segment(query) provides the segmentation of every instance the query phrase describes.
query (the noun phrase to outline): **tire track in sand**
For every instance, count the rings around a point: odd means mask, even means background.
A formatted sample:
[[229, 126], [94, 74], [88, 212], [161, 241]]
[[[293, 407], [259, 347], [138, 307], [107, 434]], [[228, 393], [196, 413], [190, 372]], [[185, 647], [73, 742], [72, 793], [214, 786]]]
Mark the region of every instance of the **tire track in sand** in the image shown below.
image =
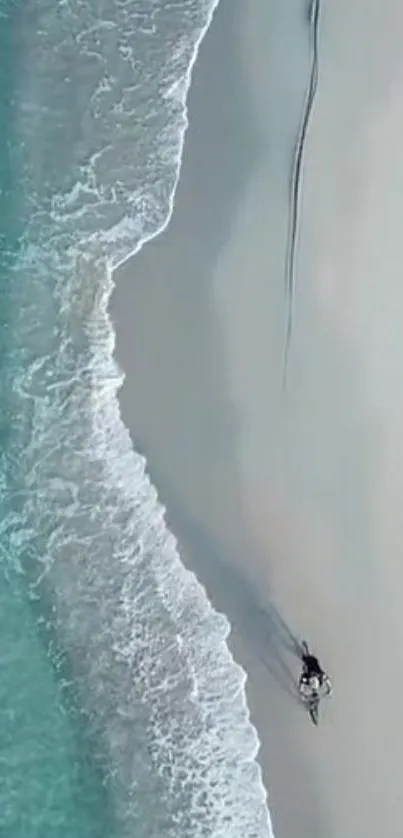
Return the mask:
[[300, 200], [302, 181], [302, 166], [307, 132], [317, 88], [318, 76], [318, 37], [320, 6], [320, 0], [310, 0], [308, 12], [309, 28], [309, 36], [311, 44], [311, 63], [309, 79], [301, 122], [295, 146], [290, 181], [290, 208], [287, 241], [285, 269], [286, 317], [286, 330], [283, 363], [283, 387], [286, 387], [287, 373], [293, 327], [295, 288], [295, 269], [298, 233]]

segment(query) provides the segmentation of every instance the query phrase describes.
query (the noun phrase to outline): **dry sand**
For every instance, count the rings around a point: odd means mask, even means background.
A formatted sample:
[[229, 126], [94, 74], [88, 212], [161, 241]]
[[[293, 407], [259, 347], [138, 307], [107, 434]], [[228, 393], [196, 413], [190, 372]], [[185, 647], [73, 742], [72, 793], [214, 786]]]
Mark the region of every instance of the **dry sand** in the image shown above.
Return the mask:
[[[403, 765], [403, 723], [399, 714], [403, 684], [403, 576], [400, 525], [403, 502], [403, 290], [400, 248], [403, 207], [402, 13], [394, 0], [330, 0], [323, 4], [319, 35], [320, 69], [318, 92], [307, 140], [297, 274], [296, 312], [286, 393], [281, 382], [285, 316], [284, 269], [290, 163], [309, 67], [307, 8], [301, 0], [271, 1], [222, 0], [202, 46], [189, 99], [190, 122], [175, 210], [169, 229], [120, 270], [112, 311], [117, 327], [117, 357], [128, 375], [121, 396], [123, 416], [137, 448], [143, 451], [188, 566], [195, 570], [217, 608], [226, 612], [232, 624], [231, 648], [248, 673], [248, 701], [262, 744], [260, 760], [277, 838], [400, 838]], [[332, 675], [335, 691], [316, 730], [290, 693], [299, 664], [292, 650], [292, 634], [308, 637]]]

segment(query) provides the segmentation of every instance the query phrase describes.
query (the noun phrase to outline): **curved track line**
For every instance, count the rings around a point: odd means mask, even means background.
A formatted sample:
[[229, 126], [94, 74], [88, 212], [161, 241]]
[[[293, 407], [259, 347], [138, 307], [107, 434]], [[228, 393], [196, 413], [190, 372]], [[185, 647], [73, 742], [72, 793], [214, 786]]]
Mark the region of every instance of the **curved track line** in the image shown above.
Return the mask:
[[295, 290], [295, 267], [298, 231], [300, 197], [302, 178], [302, 165], [307, 131], [317, 88], [318, 74], [318, 35], [320, 4], [320, 0], [311, 0], [309, 15], [309, 23], [312, 57], [309, 81], [303, 114], [294, 152], [292, 172], [290, 182], [290, 216], [287, 241], [285, 278], [287, 309], [286, 331], [283, 364], [283, 387], [286, 383], [287, 372], [293, 325], [293, 313]]

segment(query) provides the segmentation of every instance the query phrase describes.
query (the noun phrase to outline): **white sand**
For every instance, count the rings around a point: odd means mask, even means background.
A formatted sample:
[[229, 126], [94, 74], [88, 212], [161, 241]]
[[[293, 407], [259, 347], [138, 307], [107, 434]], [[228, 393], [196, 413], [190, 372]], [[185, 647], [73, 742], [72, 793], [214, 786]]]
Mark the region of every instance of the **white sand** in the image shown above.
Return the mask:
[[[191, 99], [191, 124], [176, 210], [169, 230], [122, 270], [112, 312], [118, 325], [118, 357], [128, 374], [122, 397], [124, 419], [149, 458], [150, 470], [187, 557], [218, 606], [225, 608], [234, 626], [233, 649], [248, 670], [250, 707], [262, 741], [261, 756], [277, 838], [400, 838], [403, 765], [403, 723], [399, 714], [403, 687], [403, 570], [400, 528], [403, 506], [403, 286], [400, 244], [403, 240], [403, 51], [401, 47], [403, 12], [395, 0], [327, 0], [321, 13], [319, 87], [307, 140], [297, 281], [296, 314], [286, 395], [281, 386], [285, 310], [283, 271], [287, 213], [289, 162], [309, 61], [300, 0], [287, 0], [275, 14], [275, 3], [233, 1], [233, 8], [220, 8], [199, 59]], [[325, 705], [317, 731], [263, 663], [266, 642], [254, 610], [257, 595], [269, 607], [276, 602], [290, 627], [313, 643], [334, 680], [334, 698]], [[280, 651], [280, 658], [297, 673], [297, 662]]]

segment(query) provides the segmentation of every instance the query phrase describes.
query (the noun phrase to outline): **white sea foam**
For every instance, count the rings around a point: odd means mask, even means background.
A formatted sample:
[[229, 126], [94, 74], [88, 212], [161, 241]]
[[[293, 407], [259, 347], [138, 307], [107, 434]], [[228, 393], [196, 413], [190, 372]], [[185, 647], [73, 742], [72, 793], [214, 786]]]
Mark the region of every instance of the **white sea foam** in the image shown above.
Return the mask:
[[[124, 379], [114, 360], [115, 337], [108, 311], [115, 269], [167, 226], [172, 213], [187, 123], [186, 102], [193, 65], [217, 4], [211, 0], [188, 0], [171, 6], [152, 0], [144, 5], [104, 0], [103, 5], [68, 0], [55, 11], [53, 5], [37, 5], [36, 41], [30, 29], [25, 66], [33, 72], [21, 81], [18, 127], [21, 135], [20, 163], [25, 179], [27, 225], [16, 273], [26, 293], [18, 317], [19, 364], [12, 391], [25, 405], [16, 431], [24, 441], [24, 491], [20, 495], [27, 523], [13, 547], [23, 564], [29, 551], [32, 590], [51, 589], [57, 607], [52, 620], [73, 663], [81, 697], [91, 714], [91, 723], [106, 753], [118, 814], [127, 834], [148, 835], [147, 809], [153, 826], [171, 837], [256, 838], [273, 835], [257, 757], [258, 738], [249, 720], [244, 691], [245, 673], [234, 662], [227, 647], [228, 621], [213, 611], [200, 584], [181, 562], [174, 536], [166, 528], [163, 508], [145, 472], [145, 460], [135, 453], [119, 414], [118, 391]], [[71, 131], [60, 101], [73, 109], [81, 102], [78, 121], [83, 128], [66, 143], [63, 133]], [[72, 96], [65, 66], [78, 81]], [[50, 142], [48, 159], [42, 155], [46, 142]]]

